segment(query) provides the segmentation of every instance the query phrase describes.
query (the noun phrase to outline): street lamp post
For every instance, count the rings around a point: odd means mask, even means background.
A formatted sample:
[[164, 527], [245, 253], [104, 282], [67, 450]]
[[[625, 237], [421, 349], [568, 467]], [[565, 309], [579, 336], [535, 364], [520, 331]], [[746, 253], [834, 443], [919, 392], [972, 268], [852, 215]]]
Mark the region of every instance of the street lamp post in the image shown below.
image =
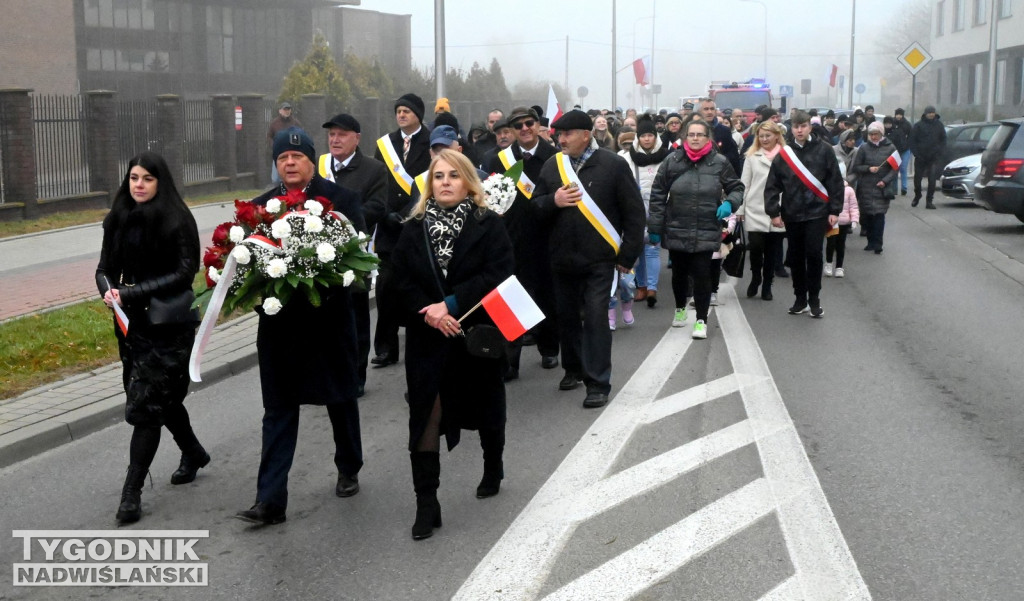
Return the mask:
[[435, 52], [435, 82], [436, 98], [446, 97], [445, 88], [446, 64], [445, 51], [445, 33], [444, 0], [434, 0]]
[[763, 67], [762, 76], [766, 82], [767, 80], [767, 61], [768, 47], [767, 43], [768, 39], [767, 7], [765, 3], [760, 0], [740, 0], [747, 2], [752, 2], [760, 5], [764, 12], [764, 37], [763, 44], [764, 42], [763, 57]]

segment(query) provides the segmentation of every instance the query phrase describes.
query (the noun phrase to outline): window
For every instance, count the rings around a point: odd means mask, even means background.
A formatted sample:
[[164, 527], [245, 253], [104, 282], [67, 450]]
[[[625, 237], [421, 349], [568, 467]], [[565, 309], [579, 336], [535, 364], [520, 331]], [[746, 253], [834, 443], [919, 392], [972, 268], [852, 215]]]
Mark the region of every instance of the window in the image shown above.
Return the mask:
[[89, 71], [96, 71], [101, 70], [101, 53], [99, 49], [86, 49], [86, 69]]
[[153, 0], [142, 0], [142, 28], [145, 30], [155, 30], [155, 13], [153, 4]]
[[964, 29], [966, 6], [966, 0], [954, 0], [953, 31], [960, 31]]
[[980, 104], [983, 99], [984, 71], [984, 65], [981, 63], [976, 63], [973, 67], [971, 75], [971, 81], [969, 93], [968, 104]]
[[945, 1], [941, 0], [936, 4], [936, 13], [935, 20], [936, 36], [942, 36], [944, 32], [944, 21]]
[[960, 104], [960, 91], [963, 87], [963, 79], [964, 75], [962, 66], [957, 66], [951, 76], [950, 101], [953, 104]]
[[974, 16], [973, 25], [977, 26], [985, 24], [987, 20], [987, 4], [986, 0], [973, 0], [974, 7], [973, 8]]
[[233, 18], [232, 9], [228, 7], [207, 7], [206, 12], [207, 47], [207, 70], [212, 73], [234, 72], [233, 50]]
[[99, 26], [99, 4], [98, 0], [85, 0], [84, 5], [84, 21], [86, 26], [91, 27], [95, 27]]
[[[942, 90], [943, 76], [942, 78], [943, 72], [939, 67], [936, 71], [936, 90], [940, 91]], [[941, 97], [940, 93], [936, 94], [936, 98], [941, 102]]]
[[998, 15], [1000, 19], [1004, 18], [1008, 18], [1012, 16], [1012, 0], [999, 0]]
[[99, 4], [99, 27], [113, 27], [114, 18], [113, 17], [113, 0], [98, 0]]
[[1006, 59], [996, 61], [995, 76], [995, 99], [994, 101], [996, 105], [1002, 105], [1006, 104], [1006, 96], [1005, 92], [1006, 88]]

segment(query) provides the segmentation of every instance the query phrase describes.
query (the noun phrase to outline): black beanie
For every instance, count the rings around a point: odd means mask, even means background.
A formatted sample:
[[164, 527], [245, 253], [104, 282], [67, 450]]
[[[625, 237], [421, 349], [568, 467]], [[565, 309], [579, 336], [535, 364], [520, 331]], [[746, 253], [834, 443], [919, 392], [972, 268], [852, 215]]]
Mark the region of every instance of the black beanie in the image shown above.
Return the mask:
[[316, 164], [316, 156], [313, 141], [303, 129], [294, 126], [278, 132], [273, 139], [272, 154], [275, 161], [279, 155], [286, 151], [293, 150], [298, 151], [305, 155], [312, 163]]
[[643, 115], [637, 122], [637, 127], [636, 129], [638, 137], [647, 134], [657, 134], [656, 126], [652, 118], [648, 115]]
[[395, 103], [395, 111], [401, 106], [404, 106], [408, 108], [417, 116], [418, 120], [422, 123], [425, 107], [423, 100], [418, 96], [412, 93], [407, 93], [399, 98]]
[[459, 124], [456, 117], [451, 112], [442, 112], [437, 114], [435, 118], [434, 127], [438, 127], [444, 125], [450, 126], [457, 131], [460, 131]]

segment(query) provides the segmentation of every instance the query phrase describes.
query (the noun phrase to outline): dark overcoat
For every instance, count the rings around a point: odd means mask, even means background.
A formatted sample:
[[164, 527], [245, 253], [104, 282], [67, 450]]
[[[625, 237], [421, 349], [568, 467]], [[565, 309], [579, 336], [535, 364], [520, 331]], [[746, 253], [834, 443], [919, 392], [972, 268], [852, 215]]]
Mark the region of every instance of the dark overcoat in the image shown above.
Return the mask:
[[[259, 319], [257, 346], [263, 402], [264, 407], [270, 407], [306, 404], [323, 405], [355, 401], [357, 383], [357, 343], [353, 308], [349, 289], [341, 286], [320, 290], [321, 306], [313, 307], [302, 292], [295, 292], [290, 301], [275, 315], [266, 315], [258, 306]], [[314, 175], [308, 191], [309, 197], [322, 196], [330, 200], [336, 210], [344, 214], [359, 231], [365, 231], [365, 224], [359, 204], [359, 195]], [[263, 206], [272, 198], [282, 194], [280, 188], [275, 187], [252, 201]]]
[[[438, 266], [428, 240], [424, 221], [413, 219], [406, 222], [392, 256], [395, 267], [395, 292], [401, 300], [402, 319], [406, 325], [406, 355], [405, 360], [410, 412], [409, 427], [410, 431], [409, 450], [414, 450], [425, 428], [436, 397], [440, 395], [442, 414], [440, 432], [445, 435], [449, 451], [458, 444], [461, 429], [502, 428], [506, 419], [502, 360], [481, 358], [469, 355], [463, 337], [446, 338], [438, 329], [426, 325], [419, 310], [453, 295], [457, 310], [451, 313], [459, 318], [513, 273], [514, 265], [512, 246], [500, 216], [483, 209], [473, 209], [456, 241], [446, 276]], [[478, 308], [461, 323], [464, 331], [476, 324], [492, 324], [485, 310]]]

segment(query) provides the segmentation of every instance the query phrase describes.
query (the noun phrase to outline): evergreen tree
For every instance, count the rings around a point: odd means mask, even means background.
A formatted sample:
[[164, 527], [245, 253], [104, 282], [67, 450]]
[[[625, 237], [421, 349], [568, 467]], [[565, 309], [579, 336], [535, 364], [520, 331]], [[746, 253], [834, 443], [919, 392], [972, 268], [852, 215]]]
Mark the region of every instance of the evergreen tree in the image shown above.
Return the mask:
[[302, 61], [296, 62], [285, 77], [281, 93], [277, 102], [289, 102], [296, 105], [303, 94], [317, 93], [325, 95], [328, 115], [339, 112], [352, 101], [352, 93], [330, 50], [327, 39], [318, 31], [314, 36], [310, 51]]

